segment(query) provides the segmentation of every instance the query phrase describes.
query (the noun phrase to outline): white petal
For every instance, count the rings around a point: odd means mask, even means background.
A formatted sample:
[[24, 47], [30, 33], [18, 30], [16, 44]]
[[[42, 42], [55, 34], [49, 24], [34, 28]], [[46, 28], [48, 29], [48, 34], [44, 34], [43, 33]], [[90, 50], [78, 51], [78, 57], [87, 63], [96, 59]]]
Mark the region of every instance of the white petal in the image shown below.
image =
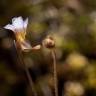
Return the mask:
[[18, 29], [23, 29], [23, 26], [24, 22], [22, 17], [17, 17], [16, 19], [16, 17], [12, 19], [12, 25], [16, 28], [14, 29], [20, 30]]
[[28, 23], [28, 17], [24, 22], [24, 27], [26, 30]]
[[15, 31], [15, 29], [13, 25], [9, 24], [3, 27], [6, 29], [8, 29], [13, 31], [14, 33]]

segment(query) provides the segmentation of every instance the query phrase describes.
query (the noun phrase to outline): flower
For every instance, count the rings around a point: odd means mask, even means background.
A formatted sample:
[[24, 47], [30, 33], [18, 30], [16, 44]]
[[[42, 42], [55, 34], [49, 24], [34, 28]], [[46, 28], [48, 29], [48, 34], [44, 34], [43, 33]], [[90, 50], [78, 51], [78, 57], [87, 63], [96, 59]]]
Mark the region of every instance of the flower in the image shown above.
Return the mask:
[[42, 43], [44, 47], [45, 46], [47, 48], [51, 49], [55, 47], [55, 43], [54, 39], [50, 36], [47, 36], [43, 41]]
[[27, 50], [32, 49], [32, 47], [26, 40], [25, 42], [26, 31], [28, 23], [28, 17], [26, 20], [22, 20], [24, 19], [20, 16], [21, 17], [16, 17], [12, 19], [12, 24], [9, 24], [4, 27], [6, 29], [12, 30], [15, 34], [17, 42], [18, 42], [22, 50]]

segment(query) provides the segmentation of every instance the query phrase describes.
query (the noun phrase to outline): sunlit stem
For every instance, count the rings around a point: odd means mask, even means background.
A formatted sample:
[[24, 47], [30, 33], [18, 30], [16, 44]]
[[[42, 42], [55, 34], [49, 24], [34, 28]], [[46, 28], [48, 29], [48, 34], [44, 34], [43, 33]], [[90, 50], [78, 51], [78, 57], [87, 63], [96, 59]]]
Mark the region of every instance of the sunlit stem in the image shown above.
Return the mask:
[[36, 90], [35, 90], [33, 81], [32, 80], [31, 76], [27, 67], [26, 68], [26, 64], [24, 62], [22, 51], [23, 50], [18, 50], [19, 43], [14, 41], [14, 43], [18, 56], [20, 65], [21, 63], [23, 67], [24, 66], [25, 71], [29, 82], [30, 84], [31, 89], [34, 95], [32, 96], [37, 96]]
[[56, 61], [56, 55], [55, 50], [51, 50], [52, 57], [53, 61], [54, 73], [53, 72], [54, 76], [54, 84], [55, 96], [58, 96], [58, 85], [57, 74]]

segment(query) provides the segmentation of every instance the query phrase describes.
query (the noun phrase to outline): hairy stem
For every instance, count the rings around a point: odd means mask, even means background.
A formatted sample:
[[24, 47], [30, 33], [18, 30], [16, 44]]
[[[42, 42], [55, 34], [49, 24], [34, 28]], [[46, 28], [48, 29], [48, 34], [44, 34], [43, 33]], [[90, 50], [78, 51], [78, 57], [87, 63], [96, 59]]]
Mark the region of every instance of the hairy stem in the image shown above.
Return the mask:
[[54, 84], [55, 96], [58, 96], [58, 85], [57, 74], [56, 61], [56, 55], [55, 50], [53, 50], [51, 51], [52, 55], [53, 62], [54, 72]]

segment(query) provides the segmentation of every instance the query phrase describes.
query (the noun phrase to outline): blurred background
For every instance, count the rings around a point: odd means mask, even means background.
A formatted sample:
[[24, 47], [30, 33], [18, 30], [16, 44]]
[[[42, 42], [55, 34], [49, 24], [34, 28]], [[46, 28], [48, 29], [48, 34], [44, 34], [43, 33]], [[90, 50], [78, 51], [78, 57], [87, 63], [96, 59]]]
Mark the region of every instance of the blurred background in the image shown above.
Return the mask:
[[[56, 48], [57, 66], [58, 84], [59, 96], [96, 96], [96, 0], [0, 0], [0, 96], [34, 96], [31, 91], [30, 85], [29, 85], [26, 74], [25, 73], [23, 69], [22, 71], [22, 65], [18, 62], [17, 61], [18, 57], [14, 45], [14, 41], [13, 43], [14, 37], [13, 32], [3, 29], [3, 28], [6, 24], [11, 23], [12, 18], [15, 17], [21, 16], [25, 19], [27, 17], [29, 18], [29, 22], [27, 30], [27, 34], [26, 39], [30, 42], [32, 46], [34, 46], [38, 44], [41, 44], [43, 39], [48, 35], [51, 35], [54, 39], [56, 43]], [[33, 51], [26, 53], [24, 53], [24, 61], [29, 70], [30, 73], [33, 81], [34, 82], [34, 86], [37, 92], [38, 96], [53, 96], [54, 90], [53, 72], [53, 68], [52, 57], [50, 56], [50, 52], [47, 48], [42, 48], [38, 51]]]

